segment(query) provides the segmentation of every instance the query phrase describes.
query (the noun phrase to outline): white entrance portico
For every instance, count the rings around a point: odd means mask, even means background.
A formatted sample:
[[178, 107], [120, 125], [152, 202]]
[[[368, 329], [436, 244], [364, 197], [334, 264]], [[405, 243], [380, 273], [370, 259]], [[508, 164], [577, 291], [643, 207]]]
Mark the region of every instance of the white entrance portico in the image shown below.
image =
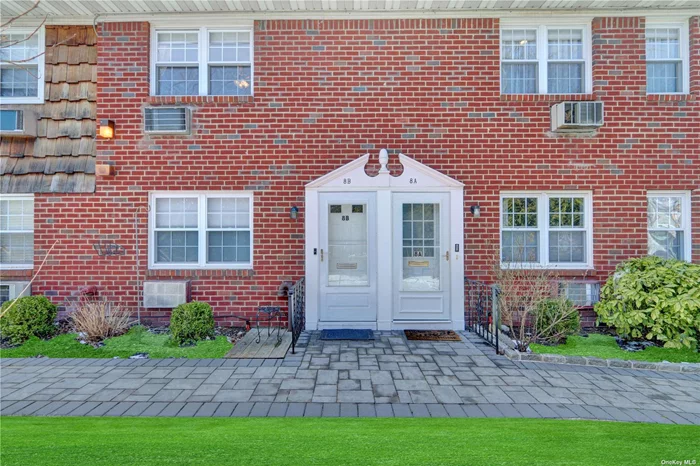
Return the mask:
[[404, 171], [398, 176], [392, 176], [387, 168], [388, 152], [382, 149], [379, 158], [381, 167], [377, 176], [368, 176], [365, 171], [369, 153], [308, 184], [305, 193], [306, 271], [306, 325], [309, 330], [329, 328], [365, 328], [381, 330], [402, 329], [464, 329], [463, 184], [402, 154], [398, 156]]

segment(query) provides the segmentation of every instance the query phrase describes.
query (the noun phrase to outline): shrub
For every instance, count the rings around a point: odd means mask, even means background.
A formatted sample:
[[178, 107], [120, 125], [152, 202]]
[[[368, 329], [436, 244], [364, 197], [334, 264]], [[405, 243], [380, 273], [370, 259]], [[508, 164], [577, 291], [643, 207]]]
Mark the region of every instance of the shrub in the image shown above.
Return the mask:
[[93, 344], [108, 338], [125, 334], [132, 322], [130, 312], [105, 300], [95, 300], [84, 298], [80, 300], [78, 307], [70, 316], [70, 318], [76, 331], [82, 334], [81, 336], [88, 342]]
[[577, 334], [580, 330], [580, 315], [578, 309], [569, 299], [561, 298], [550, 298], [540, 301], [536, 309], [537, 325], [538, 332], [540, 339], [550, 343], [558, 343], [566, 339], [567, 336]]
[[173, 339], [180, 344], [192, 343], [207, 338], [214, 336], [214, 322], [213, 313], [210, 305], [206, 303], [193, 301], [189, 303], [178, 305], [172, 312], [170, 322], [170, 329]]
[[22, 344], [31, 337], [47, 338], [53, 335], [57, 328], [55, 322], [57, 314], [57, 307], [44, 296], [28, 296], [5, 302], [0, 309], [0, 335], [15, 345]]
[[618, 265], [615, 272], [607, 281], [601, 290], [601, 301], [594, 306], [598, 321], [615, 327], [619, 335], [626, 338], [654, 340], [663, 343], [665, 347], [678, 348], [685, 346], [691, 348], [697, 347], [697, 340], [700, 333], [700, 265], [672, 259], [666, 260], [651, 256], [628, 260]]

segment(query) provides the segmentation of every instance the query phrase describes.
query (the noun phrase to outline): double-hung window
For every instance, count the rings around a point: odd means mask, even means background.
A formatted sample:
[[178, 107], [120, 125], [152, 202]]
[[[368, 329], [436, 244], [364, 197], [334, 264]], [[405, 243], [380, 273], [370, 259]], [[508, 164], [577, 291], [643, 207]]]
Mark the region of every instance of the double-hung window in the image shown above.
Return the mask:
[[151, 267], [164, 269], [181, 268], [251, 268], [253, 251], [252, 240], [252, 206], [253, 198], [250, 193], [153, 193], [151, 207], [149, 251]]
[[592, 92], [592, 79], [590, 33], [590, 26], [586, 25], [537, 26], [511, 27], [506, 24], [501, 31], [501, 93], [506, 94], [580, 94]]
[[43, 85], [45, 44], [44, 39], [44, 27], [37, 29], [33, 28], [29, 29], [11, 28], [3, 32], [0, 38], [0, 93], [3, 103], [43, 103], [44, 86]]
[[647, 196], [648, 227], [648, 254], [666, 258], [671, 258], [685, 260], [690, 260], [691, 250], [690, 192], [649, 192]]
[[33, 269], [34, 241], [34, 202], [32, 196], [18, 196], [4, 194], [0, 200], [0, 268], [25, 269]]
[[688, 24], [662, 24], [648, 23], [646, 30], [646, 50], [647, 94], [663, 94], [688, 93], [688, 59], [689, 53]]
[[252, 42], [253, 34], [250, 29], [241, 30], [205, 28], [174, 30], [157, 29], [153, 31], [152, 79], [154, 95], [178, 96], [201, 95], [222, 95], [243, 96], [252, 95], [252, 57], [253, 53]]
[[592, 267], [592, 209], [591, 194], [587, 192], [565, 192], [527, 193], [505, 193], [501, 195], [501, 261], [504, 266], [570, 268], [575, 269]]

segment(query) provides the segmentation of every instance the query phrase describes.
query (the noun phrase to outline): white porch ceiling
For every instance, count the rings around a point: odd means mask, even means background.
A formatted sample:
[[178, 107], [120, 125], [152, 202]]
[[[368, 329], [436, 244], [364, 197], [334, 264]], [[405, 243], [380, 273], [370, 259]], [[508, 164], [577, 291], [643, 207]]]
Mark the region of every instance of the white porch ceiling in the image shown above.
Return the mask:
[[[611, 10], [674, 10], [697, 11], [700, 15], [700, 0], [41, 0], [39, 6], [24, 17], [29, 20], [47, 17], [51, 23], [58, 19], [91, 19], [98, 15], [109, 17], [113, 15], [154, 15], [180, 13], [219, 13], [258, 14], [262, 17], [271, 14], [278, 16], [285, 13], [344, 14], [352, 13], [367, 14], [382, 12], [386, 13], [425, 12], [454, 14], [459, 12], [470, 13], [480, 13], [513, 11], [548, 12]], [[0, 15], [3, 21], [28, 10], [34, 4], [34, 0], [1, 0], [0, 5]]]

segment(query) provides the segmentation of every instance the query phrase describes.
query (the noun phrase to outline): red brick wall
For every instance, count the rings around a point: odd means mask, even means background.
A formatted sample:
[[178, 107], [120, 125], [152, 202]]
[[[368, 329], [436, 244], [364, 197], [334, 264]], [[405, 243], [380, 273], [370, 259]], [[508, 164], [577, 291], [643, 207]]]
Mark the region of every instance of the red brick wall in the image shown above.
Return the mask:
[[[36, 196], [36, 264], [56, 237], [60, 242], [33, 290], [63, 300], [80, 285], [93, 284], [130, 305], [135, 304], [137, 275], [134, 256], [134, 216], [153, 190], [255, 190], [255, 271], [147, 271], [147, 216], [140, 211], [141, 273], [153, 277], [193, 277], [193, 298], [210, 302], [218, 314], [251, 314], [258, 305], [285, 301], [276, 295], [280, 282], [303, 276], [304, 184], [370, 151], [375, 157], [380, 148], [400, 151], [465, 183], [465, 240], [466, 276], [488, 279], [493, 248], [498, 242], [498, 198], [501, 190], [593, 190], [595, 269], [588, 276], [604, 280], [620, 260], [646, 253], [646, 193], [647, 189], [693, 190], [694, 261], [700, 261], [700, 26], [697, 16], [691, 24], [691, 95], [657, 100], [645, 95], [644, 18], [598, 18], [593, 23], [594, 98], [606, 102], [606, 123], [593, 138], [550, 137], [549, 106], [563, 96], [500, 96], [499, 87], [498, 19], [298, 21], [257, 21], [255, 37], [255, 96], [251, 98], [183, 98], [194, 110], [192, 136], [146, 137], [142, 132], [142, 107], [175, 99], [149, 97], [149, 23], [109, 23], [102, 26], [99, 44], [98, 117], [116, 121], [116, 139], [98, 142], [98, 161], [116, 165], [116, 177], [98, 179], [96, 195]], [[90, 246], [99, 235], [107, 235], [129, 250], [124, 257], [98, 258]], [[299, 220], [289, 220], [288, 211], [293, 204], [300, 207]], [[482, 205], [480, 219], [468, 213], [472, 204]]]

